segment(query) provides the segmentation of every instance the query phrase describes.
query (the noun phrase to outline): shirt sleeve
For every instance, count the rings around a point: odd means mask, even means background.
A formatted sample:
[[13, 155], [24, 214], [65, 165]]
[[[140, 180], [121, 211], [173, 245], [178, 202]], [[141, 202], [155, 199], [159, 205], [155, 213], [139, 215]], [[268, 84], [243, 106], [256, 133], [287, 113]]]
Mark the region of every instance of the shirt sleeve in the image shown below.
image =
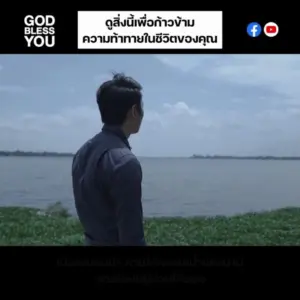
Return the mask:
[[142, 194], [141, 188], [142, 180], [142, 172], [140, 164], [134, 156], [129, 155], [123, 157], [121, 162], [115, 170], [112, 177], [111, 186], [111, 195], [114, 202], [116, 213], [120, 245], [125, 246], [146, 246], [144, 235], [142, 200], [141, 202]]

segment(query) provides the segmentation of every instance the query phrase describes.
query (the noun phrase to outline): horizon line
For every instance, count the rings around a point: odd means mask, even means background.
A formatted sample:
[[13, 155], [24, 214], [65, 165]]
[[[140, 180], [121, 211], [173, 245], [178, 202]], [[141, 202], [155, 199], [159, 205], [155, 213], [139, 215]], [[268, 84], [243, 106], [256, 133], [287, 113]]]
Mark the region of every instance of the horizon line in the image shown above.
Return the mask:
[[[284, 159], [287, 158], [300, 158], [300, 155], [272, 155], [268, 154], [260, 155], [230, 155], [212, 154], [206, 155], [194, 154], [190, 156], [183, 156], [185, 155], [177, 156], [157, 156], [141, 155], [137, 155], [137, 157], [146, 158], [184, 158], [201, 159], [205, 159], [238, 158], [280, 158]], [[72, 152], [47, 151], [19, 150], [0, 150], [0, 156], [9, 156], [7, 155], [16, 156], [24, 156], [28, 155], [35, 156], [73, 156], [76, 154]]]

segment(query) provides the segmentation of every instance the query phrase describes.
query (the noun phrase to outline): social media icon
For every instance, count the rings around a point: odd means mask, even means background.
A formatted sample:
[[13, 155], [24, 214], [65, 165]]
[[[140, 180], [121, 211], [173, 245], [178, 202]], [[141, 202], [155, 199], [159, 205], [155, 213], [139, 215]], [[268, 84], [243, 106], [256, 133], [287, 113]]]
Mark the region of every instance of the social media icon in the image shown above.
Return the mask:
[[279, 28], [277, 24], [273, 22], [268, 22], [264, 27], [264, 32], [266, 36], [271, 37], [275, 37], [279, 32]]
[[247, 28], [247, 32], [249, 36], [254, 37], [258, 37], [261, 33], [262, 29], [259, 23], [255, 22], [251, 22], [253, 23], [248, 24]]

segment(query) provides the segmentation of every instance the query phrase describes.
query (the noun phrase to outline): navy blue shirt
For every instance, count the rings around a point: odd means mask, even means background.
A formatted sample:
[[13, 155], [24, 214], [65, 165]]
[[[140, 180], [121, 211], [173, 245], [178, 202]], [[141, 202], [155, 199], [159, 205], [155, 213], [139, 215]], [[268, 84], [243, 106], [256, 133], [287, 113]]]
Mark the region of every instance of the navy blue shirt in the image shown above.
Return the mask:
[[142, 181], [142, 171], [140, 163], [132, 152], [127, 139], [123, 133], [119, 128], [110, 127], [105, 125], [101, 132], [85, 143], [74, 156], [72, 168], [72, 174], [73, 190], [75, 201], [75, 205], [79, 219], [84, 229], [85, 241], [85, 245], [114, 246], [145, 246], [143, 222], [142, 195], [141, 187]]

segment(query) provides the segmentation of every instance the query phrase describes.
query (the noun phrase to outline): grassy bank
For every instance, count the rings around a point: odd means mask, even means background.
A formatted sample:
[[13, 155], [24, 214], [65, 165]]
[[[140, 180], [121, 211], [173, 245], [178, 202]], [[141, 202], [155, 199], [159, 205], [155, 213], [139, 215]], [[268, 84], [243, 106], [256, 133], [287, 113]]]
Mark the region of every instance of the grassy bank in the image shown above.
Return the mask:
[[[157, 218], [147, 219], [145, 223], [145, 231], [147, 243], [157, 245], [300, 245], [300, 208], [286, 208], [274, 211], [255, 214], [248, 214], [231, 217], [201, 218]], [[82, 245], [82, 229], [77, 219], [70, 217], [58, 204], [42, 213], [36, 209], [17, 207], [0, 207], [0, 245]]]

